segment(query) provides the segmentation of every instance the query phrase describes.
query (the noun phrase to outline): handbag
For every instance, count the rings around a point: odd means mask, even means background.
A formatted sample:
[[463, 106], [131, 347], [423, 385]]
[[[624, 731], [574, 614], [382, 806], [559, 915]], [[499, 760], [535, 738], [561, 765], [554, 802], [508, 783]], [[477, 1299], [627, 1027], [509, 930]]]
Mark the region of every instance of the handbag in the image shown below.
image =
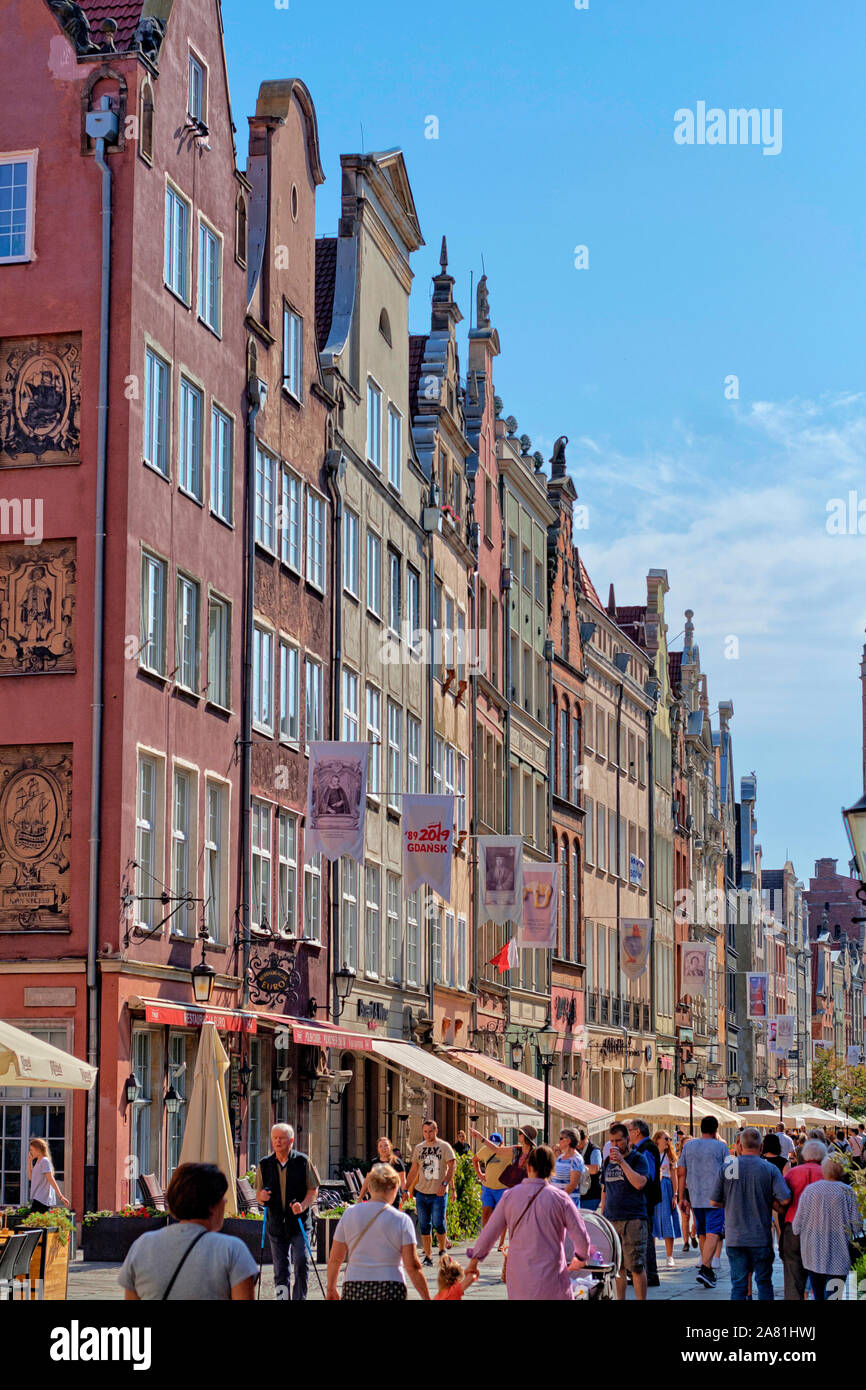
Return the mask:
[[[509, 1233], [509, 1246], [514, 1236], [521, 1221], [535, 1201], [544, 1189], [543, 1186], [536, 1190], [517, 1219], [513, 1227]], [[503, 1260], [503, 1265], [501, 1275], [501, 1282], [506, 1283], [508, 1254], [506, 1250]]]
[[[509, 1189], [514, 1187], [524, 1180], [526, 1173], [525, 1163], [518, 1158], [513, 1158], [511, 1163], [506, 1166], [502, 1171], [499, 1178], [500, 1184]], [[514, 1149], [514, 1155], [518, 1153], [518, 1149]]]
[[209, 1232], [206, 1230], [202, 1230], [189, 1245], [178, 1263], [162, 1297], [161, 1301], [166, 1301], [183, 1266], [192, 1251], [199, 1242]]

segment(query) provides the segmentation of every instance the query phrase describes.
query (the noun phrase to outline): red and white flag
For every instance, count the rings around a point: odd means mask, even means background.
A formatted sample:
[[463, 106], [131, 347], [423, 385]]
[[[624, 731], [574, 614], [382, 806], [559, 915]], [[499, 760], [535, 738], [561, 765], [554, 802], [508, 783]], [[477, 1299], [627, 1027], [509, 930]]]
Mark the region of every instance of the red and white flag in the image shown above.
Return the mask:
[[512, 937], [488, 963], [495, 965], [501, 974], [510, 969], [515, 968], [519, 965], [519, 951], [516, 938]]

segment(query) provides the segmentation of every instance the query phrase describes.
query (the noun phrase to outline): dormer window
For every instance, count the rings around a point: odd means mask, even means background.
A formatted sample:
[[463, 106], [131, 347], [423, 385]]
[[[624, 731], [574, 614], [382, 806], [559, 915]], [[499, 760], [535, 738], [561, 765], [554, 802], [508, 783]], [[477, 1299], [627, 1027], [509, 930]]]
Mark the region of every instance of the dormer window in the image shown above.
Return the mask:
[[392, 338], [389, 317], [385, 308], [382, 308], [379, 319], [379, 331], [390, 348], [392, 345]]
[[188, 113], [191, 119], [202, 122], [206, 120], [206, 70], [203, 63], [190, 51], [189, 58], [188, 108]]

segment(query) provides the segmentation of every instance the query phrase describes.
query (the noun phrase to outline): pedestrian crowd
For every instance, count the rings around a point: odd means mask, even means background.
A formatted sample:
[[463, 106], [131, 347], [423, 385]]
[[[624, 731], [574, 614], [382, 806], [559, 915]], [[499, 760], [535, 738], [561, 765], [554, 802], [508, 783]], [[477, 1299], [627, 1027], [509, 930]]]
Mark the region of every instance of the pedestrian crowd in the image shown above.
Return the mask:
[[[358, 1198], [334, 1223], [324, 1296], [333, 1301], [403, 1301], [410, 1283], [424, 1301], [432, 1298], [424, 1267], [432, 1268], [434, 1236], [438, 1258], [436, 1301], [458, 1301], [479, 1277], [479, 1266], [495, 1249], [504, 1254], [501, 1275], [510, 1300], [570, 1300], [604, 1260], [592, 1243], [600, 1215], [615, 1231], [621, 1257], [612, 1265], [616, 1298], [625, 1299], [629, 1283], [639, 1301], [660, 1284], [655, 1241], [663, 1241], [667, 1268], [676, 1267], [675, 1244], [698, 1251], [697, 1284], [712, 1290], [724, 1247], [730, 1267], [732, 1301], [773, 1299], [772, 1274], [776, 1251], [783, 1266], [785, 1300], [837, 1298], [860, 1248], [862, 1222], [851, 1180], [852, 1169], [866, 1166], [866, 1131], [785, 1130], [782, 1124], [762, 1138], [757, 1128], [741, 1127], [731, 1148], [718, 1137], [718, 1120], [702, 1118], [699, 1137], [651, 1129], [643, 1119], [612, 1123], [600, 1146], [583, 1131], [564, 1127], [553, 1147], [540, 1142], [535, 1126], [523, 1125], [513, 1146], [498, 1132], [459, 1131], [454, 1146], [439, 1136], [437, 1122], [428, 1118], [406, 1164], [387, 1136], [381, 1137]], [[321, 1180], [309, 1157], [295, 1149], [293, 1127], [278, 1123], [271, 1131], [271, 1150], [256, 1167], [256, 1196], [265, 1213], [259, 1262], [241, 1239], [221, 1233], [228, 1184], [220, 1169], [208, 1164], [182, 1164], [166, 1191], [166, 1207], [176, 1223], [137, 1239], [118, 1276], [127, 1299], [253, 1299], [266, 1238], [270, 1246], [277, 1296], [302, 1302], [308, 1295], [312, 1218]], [[482, 1225], [463, 1267], [448, 1253], [447, 1214], [458, 1158], [467, 1153], [481, 1188]], [[44, 1193], [52, 1175], [42, 1153], [34, 1153], [34, 1164]], [[402, 1207], [414, 1197], [416, 1221]]]

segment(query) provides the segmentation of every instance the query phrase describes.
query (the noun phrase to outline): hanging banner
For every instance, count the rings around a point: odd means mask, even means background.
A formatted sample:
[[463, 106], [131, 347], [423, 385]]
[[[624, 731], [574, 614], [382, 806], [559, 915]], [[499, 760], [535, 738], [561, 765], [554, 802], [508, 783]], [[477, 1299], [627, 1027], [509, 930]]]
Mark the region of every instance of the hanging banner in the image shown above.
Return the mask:
[[852, 1044], [847, 1047], [846, 1054], [846, 1065], [851, 1066], [861, 1065], [861, 1047], [857, 1044]]
[[642, 882], [645, 866], [644, 860], [636, 855], [630, 853], [629, 860], [629, 881], [631, 885], [640, 886]]
[[778, 1054], [784, 1056], [795, 1046], [795, 1016], [791, 1014], [778, 1016], [776, 1020], [776, 1046]]
[[316, 852], [333, 861], [344, 855], [363, 864], [366, 805], [366, 791], [369, 744], [354, 742], [311, 742], [309, 764], [305, 842], [305, 857], [308, 862]]
[[420, 885], [427, 884], [446, 901], [450, 900], [454, 815], [454, 796], [412, 795], [403, 796], [403, 814], [402, 818], [404, 895], [408, 896]]
[[747, 973], [747, 1019], [766, 1019], [768, 1015], [768, 987], [769, 977], [767, 973]]
[[520, 922], [522, 910], [523, 876], [523, 836], [480, 836], [478, 840], [481, 895], [481, 920], [494, 922], [503, 925], [510, 921]]
[[707, 988], [707, 964], [710, 947], [707, 943], [680, 943], [682, 994], [694, 997], [705, 995]]
[[627, 979], [636, 980], [647, 970], [653, 925], [652, 919], [623, 919], [621, 923], [620, 938], [620, 969]]
[[559, 896], [559, 881], [560, 865], [552, 863], [534, 863], [527, 861], [523, 867], [522, 918], [519, 922], [517, 940], [522, 949], [554, 949], [557, 943]]

